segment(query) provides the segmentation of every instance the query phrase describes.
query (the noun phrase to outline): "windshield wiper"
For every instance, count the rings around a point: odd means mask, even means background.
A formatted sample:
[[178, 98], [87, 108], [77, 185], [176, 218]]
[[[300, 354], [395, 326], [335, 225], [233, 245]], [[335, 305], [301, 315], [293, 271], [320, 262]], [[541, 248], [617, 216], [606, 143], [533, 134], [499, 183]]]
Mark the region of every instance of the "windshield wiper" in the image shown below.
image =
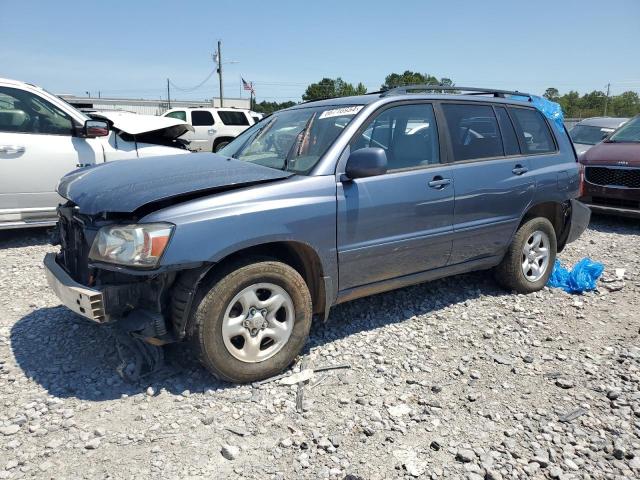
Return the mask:
[[295, 151], [295, 157], [300, 156], [303, 146], [308, 139], [308, 135], [315, 119], [317, 113], [314, 113], [306, 123], [303, 129], [297, 134], [295, 139], [291, 147], [285, 156], [282, 170], [287, 171], [289, 162], [292, 157]]
[[237, 160], [241, 154], [242, 154], [249, 144], [262, 138], [270, 129], [275, 123], [277, 119], [275, 116], [268, 121], [265, 125], [261, 127], [253, 137], [249, 137], [239, 148], [231, 157]]

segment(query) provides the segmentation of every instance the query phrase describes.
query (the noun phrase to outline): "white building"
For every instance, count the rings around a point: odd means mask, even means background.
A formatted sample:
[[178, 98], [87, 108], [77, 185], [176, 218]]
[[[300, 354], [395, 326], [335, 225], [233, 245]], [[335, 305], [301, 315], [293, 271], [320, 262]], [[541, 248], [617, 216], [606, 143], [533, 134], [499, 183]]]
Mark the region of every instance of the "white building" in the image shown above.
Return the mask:
[[[182, 107], [219, 107], [220, 103], [219, 98], [199, 101], [189, 101], [171, 100], [170, 104], [165, 100], [132, 99], [120, 98], [109, 98], [81, 97], [62, 94], [58, 96], [77, 108], [84, 108], [104, 111], [113, 110], [122, 110], [140, 114], [155, 115], [160, 115], [171, 108]], [[250, 109], [250, 100], [247, 98], [224, 98], [224, 107], [230, 107]]]

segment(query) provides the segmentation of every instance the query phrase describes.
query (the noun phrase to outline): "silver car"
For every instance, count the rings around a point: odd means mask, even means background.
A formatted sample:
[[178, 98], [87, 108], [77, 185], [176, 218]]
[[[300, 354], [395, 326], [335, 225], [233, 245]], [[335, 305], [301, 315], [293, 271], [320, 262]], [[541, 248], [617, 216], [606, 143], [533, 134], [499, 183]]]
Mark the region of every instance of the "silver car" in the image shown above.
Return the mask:
[[601, 117], [592, 117], [583, 120], [576, 124], [569, 132], [577, 153], [579, 155], [585, 152], [594, 145], [600, 142], [629, 120], [629, 118]]

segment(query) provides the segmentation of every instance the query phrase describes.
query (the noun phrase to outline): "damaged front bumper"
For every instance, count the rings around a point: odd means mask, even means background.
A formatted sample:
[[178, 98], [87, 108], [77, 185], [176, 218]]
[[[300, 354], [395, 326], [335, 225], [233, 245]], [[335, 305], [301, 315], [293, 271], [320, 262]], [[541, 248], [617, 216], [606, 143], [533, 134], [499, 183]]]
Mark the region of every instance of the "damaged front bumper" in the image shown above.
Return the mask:
[[166, 289], [166, 277], [145, 280], [136, 282], [104, 285], [93, 288], [77, 282], [58, 262], [58, 255], [49, 252], [44, 259], [45, 273], [50, 287], [66, 307], [87, 319], [99, 324], [118, 323], [119, 328], [155, 344], [166, 343], [172, 340], [172, 335], [169, 331], [164, 317], [160, 312], [162, 292]]
[[49, 286], [55, 293], [63, 304], [76, 313], [88, 319], [98, 323], [105, 323], [109, 321], [109, 317], [105, 313], [103, 292], [84, 286], [72, 279], [70, 275], [56, 262], [56, 253], [47, 253], [44, 259], [45, 272]]

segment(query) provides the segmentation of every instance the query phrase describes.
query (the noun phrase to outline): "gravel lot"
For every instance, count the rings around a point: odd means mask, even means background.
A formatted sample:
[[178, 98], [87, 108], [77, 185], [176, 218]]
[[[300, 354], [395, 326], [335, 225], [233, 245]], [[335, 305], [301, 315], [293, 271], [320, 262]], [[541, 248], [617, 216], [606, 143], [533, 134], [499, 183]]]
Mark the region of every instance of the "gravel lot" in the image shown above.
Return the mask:
[[465, 275], [354, 301], [334, 309], [327, 325], [315, 325], [302, 361], [310, 368], [347, 363], [352, 368], [318, 373], [304, 386], [302, 413], [296, 411], [296, 387], [273, 382], [259, 386], [222, 384], [210, 378], [182, 345], [167, 350], [167, 367], [136, 385], [124, 383], [117, 375], [114, 343], [107, 329], [79, 322], [47, 288], [41, 260], [50, 250], [44, 231], [0, 232], [0, 479], [29, 478], [298, 478], [380, 479], [405, 477], [489, 479], [512, 478], [611, 479], [640, 478], [640, 227], [637, 222], [595, 217], [589, 230], [560, 256], [569, 265], [587, 255], [606, 264], [605, 279], [614, 277], [614, 268], [625, 268], [625, 283], [600, 284], [600, 291], [576, 297], [550, 289], [528, 296], [509, 294], [498, 289], [487, 273]]

